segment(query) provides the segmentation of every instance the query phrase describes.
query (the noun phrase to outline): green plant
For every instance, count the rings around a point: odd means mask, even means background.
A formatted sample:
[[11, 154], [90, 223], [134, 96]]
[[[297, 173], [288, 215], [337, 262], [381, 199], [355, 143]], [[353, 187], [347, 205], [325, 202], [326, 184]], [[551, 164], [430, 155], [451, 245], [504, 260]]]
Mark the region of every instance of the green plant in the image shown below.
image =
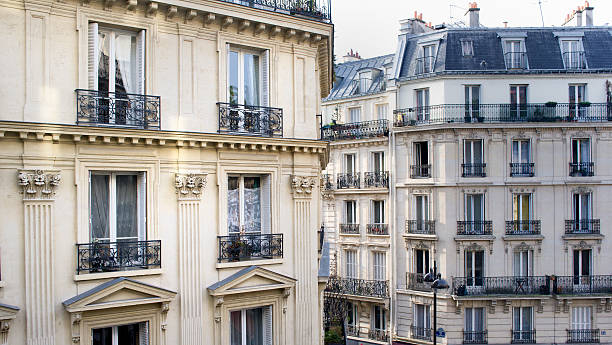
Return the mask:
[[343, 342], [342, 332], [339, 326], [334, 326], [325, 332], [325, 336], [324, 340], [326, 345], [338, 344], [342, 344]]
[[590, 107], [591, 103], [587, 101], [582, 101], [584, 102], [580, 102], [579, 105], [581, 107]]
[[548, 107], [556, 107], [558, 103], [553, 101], [549, 101], [545, 103], [545, 106]]

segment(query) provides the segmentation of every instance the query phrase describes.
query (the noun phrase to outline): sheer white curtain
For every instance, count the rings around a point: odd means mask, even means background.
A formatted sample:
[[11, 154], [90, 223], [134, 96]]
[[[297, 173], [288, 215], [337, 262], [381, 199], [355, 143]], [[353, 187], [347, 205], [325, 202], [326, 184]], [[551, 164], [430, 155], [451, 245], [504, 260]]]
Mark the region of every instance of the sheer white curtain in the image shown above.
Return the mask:
[[136, 36], [124, 34], [116, 33], [115, 38], [115, 43], [116, 51], [115, 55], [117, 68], [116, 75], [120, 77], [126, 93], [137, 93], [136, 88], [136, 84], [134, 76], [136, 69]]

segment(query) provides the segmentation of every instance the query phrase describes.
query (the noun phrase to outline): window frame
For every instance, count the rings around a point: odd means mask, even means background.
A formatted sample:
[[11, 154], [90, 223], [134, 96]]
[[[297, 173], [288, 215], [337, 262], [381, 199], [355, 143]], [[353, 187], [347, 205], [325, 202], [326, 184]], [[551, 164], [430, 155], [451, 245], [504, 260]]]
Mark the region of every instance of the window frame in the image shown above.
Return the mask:
[[[372, 308], [371, 325], [371, 329], [377, 331], [386, 331], [387, 329], [386, 315], [386, 311], [383, 306], [379, 305], [373, 305]], [[382, 324], [382, 327], [376, 327], [376, 326], [377, 321], [381, 326]]]
[[[274, 328], [273, 305], [262, 305], [264, 306], [259, 306], [247, 308], [229, 310], [230, 335], [229, 337], [231, 343], [231, 332], [232, 314], [236, 312], [240, 312], [241, 332], [241, 345], [247, 345], [247, 338], [248, 334], [247, 319], [246, 315], [248, 310], [261, 309], [261, 321], [262, 327], [261, 331], [264, 345], [272, 345], [274, 341]], [[268, 314], [269, 322], [270, 329], [266, 331], [266, 309]]]
[[[531, 139], [512, 139], [511, 144], [511, 163], [519, 164], [520, 163], [531, 163]], [[527, 158], [525, 162], [524, 161], [523, 153], [524, 155], [522, 143], [526, 142], [527, 144], [526, 152]], [[515, 162], [515, 142], [517, 149], [517, 159]]]
[[[349, 119], [348, 119], [347, 123], [357, 123], [361, 122], [361, 107], [359, 106], [355, 107], [349, 107], [348, 110], [348, 115]], [[356, 115], [357, 113], [356, 120], [355, 117], [353, 115], [353, 112], [354, 110]]]
[[[464, 139], [463, 144], [463, 164], [485, 164], [485, 154], [484, 139]], [[480, 143], [480, 161], [478, 162], [474, 161], [476, 156], [474, 148], [476, 143]], [[470, 147], [470, 156], [468, 153], [468, 147]], [[469, 155], [469, 162], [467, 161]]]
[[[469, 332], [483, 332], [487, 329], [486, 324], [487, 321], [486, 316], [485, 308], [483, 307], [466, 307], [465, 309], [465, 313], [464, 320], [465, 330]], [[476, 324], [476, 319], [474, 316], [474, 312], [475, 308], [480, 310], [480, 314], [482, 321], [482, 329], [477, 330], [475, 326], [477, 323]], [[471, 323], [468, 327], [467, 317], [468, 313], [470, 314]]]
[[[389, 104], [387, 103], [380, 103], [375, 105], [376, 109], [376, 112], [377, 120], [383, 120], [388, 119], [389, 109]], [[381, 109], [383, 109], [385, 110], [381, 112]]]
[[[370, 156], [371, 156], [372, 173], [373, 172], [383, 172], [386, 170], [385, 167], [385, 151], [372, 151]], [[378, 160], [378, 164], [376, 164], [377, 159], [376, 156], [379, 156]]]
[[[244, 88], [245, 84], [244, 65], [245, 60], [244, 57], [248, 53], [259, 57], [259, 71], [258, 76], [259, 80], [258, 91], [258, 104], [251, 104], [248, 106], [260, 106], [267, 107], [270, 103], [270, 84], [269, 80], [270, 70], [270, 57], [269, 59], [270, 50], [268, 49], [253, 47], [247, 47], [230, 43], [226, 44], [227, 51], [226, 70], [226, 102], [233, 105], [246, 105], [245, 101]], [[231, 71], [231, 53], [237, 53], [238, 57], [237, 65], [238, 79], [238, 96], [235, 103], [232, 102], [230, 89]]]
[[[344, 249], [345, 264], [344, 266], [345, 270], [345, 274], [346, 278], [359, 279], [358, 258], [358, 251], [354, 249]], [[349, 260], [349, 258], [352, 259], [353, 260]]]
[[[571, 163], [577, 164], [578, 163], [588, 163], [593, 162], [593, 151], [591, 142], [591, 138], [585, 137], [577, 137], [571, 139], [571, 144], [570, 155]], [[585, 161], [582, 156], [582, 152], [581, 147], [585, 140], [588, 144], [588, 160]], [[576, 156], [577, 160], [574, 159]]]
[[[272, 178], [271, 174], [263, 173], [259, 174], [251, 173], [228, 173], [226, 176], [226, 201], [225, 206], [227, 211], [228, 219], [229, 221], [229, 197], [229, 179], [233, 177], [238, 177], [239, 185], [238, 184], [239, 196], [238, 214], [239, 226], [238, 224], [239, 231], [230, 231], [230, 225], [228, 220], [226, 230], [228, 235], [245, 233], [246, 234], [269, 234], [273, 233], [272, 218]], [[259, 231], [249, 231], [243, 230], [245, 225], [244, 222], [244, 204], [245, 200], [244, 195], [244, 179], [251, 177], [260, 177], [260, 227]], [[270, 194], [267, 197], [268, 203], [267, 207], [264, 203], [266, 192]], [[268, 208], [267, 212], [264, 208]], [[266, 215], [269, 219], [265, 219]]]
[[[356, 200], [345, 200], [344, 203], [345, 207], [344, 214], [344, 220], [345, 224], [359, 224], [358, 221], [357, 209], [358, 209]], [[352, 217], [349, 217], [349, 209], [350, 207], [352, 213]], [[348, 206], [351, 205], [353, 206]]]
[[[149, 321], [140, 322], [125, 324], [108, 326], [104, 327], [97, 327], [91, 329], [92, 345], [93, 343], [93, 331], [98, 330], [109, 328], [111, 329], [111, 345], [119, 345], [119, 339], [118, 328], [122, 326], [133, 325], [139, 325], [139, 328], [141, 327], [140, 324], [147, 324], [144, 333], [145, 339], [144, 343], [148, 345], [150, 340], [150, 325]], [[138, 331], [139, 335], [139, 338], [142, 331], [140, 329]], [[143, 344], [142, 340], [139, 339], [140, 343]]]
[[372, 279], [378, 281], [386, 281], [386, 275], [387, 277], [386, 270], [386, 251], [372, 251]]
[[[376, 200], [371, 200], [371, 224], [386, 224], [386, 215], [385, 211], [386, 206], [385, 204], [385, 200], [381, 200], [375, 199]], [[379, 220], [381, 220], [380, 222], [376, 222], [376, 219], [378, 215]], [[379, 205], [378, 207], [376, 206]]]

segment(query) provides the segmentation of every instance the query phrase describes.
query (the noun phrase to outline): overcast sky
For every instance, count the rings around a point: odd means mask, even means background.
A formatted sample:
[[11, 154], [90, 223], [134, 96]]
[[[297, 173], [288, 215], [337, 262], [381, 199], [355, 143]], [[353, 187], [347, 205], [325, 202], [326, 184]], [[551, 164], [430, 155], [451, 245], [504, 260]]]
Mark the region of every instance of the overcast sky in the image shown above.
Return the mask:
[[[338, 59], [351, 49], [358, 51], [363, 58], [367, 58], [395, 52], [400, 19], [413, 18], [415, 10], [423, 14], [423, 20], [432, 24], [449, 23], [460, 21], [469, 22], [464, 15], [469, 5], [467, 0], [332, 0], [332, 19], [335, 25], [335, 52]], [[537, 0], [476, 0], [480, 9], [480, 22], [487, 27], [502, 27], [505, 20], [509, 26], [542, 26], [542, 21]], [[582, 0], [541, 0], [545, 26], [561, 26], [567, 13], [584, 4]], [[594, 25], [612, 25], [612, 0], [590, 0], [590, 4], [594, 9]]]

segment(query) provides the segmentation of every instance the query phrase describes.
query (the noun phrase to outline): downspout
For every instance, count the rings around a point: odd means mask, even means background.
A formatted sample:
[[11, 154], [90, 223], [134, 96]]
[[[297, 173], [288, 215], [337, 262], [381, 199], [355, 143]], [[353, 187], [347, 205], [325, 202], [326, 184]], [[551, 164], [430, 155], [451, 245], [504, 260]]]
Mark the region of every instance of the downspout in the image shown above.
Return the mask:
[[[393, 121], [394, 115], [390, 121], [389, 138], [389, 152], [391, 157], [390, 172], [391, 176], [390, 181], [390, 197], [392, 216], [392, 223], [393, 235], [391, 238], [392, 268], [390, 306], [389, 306], [392, 317], [390, 343], [393, 343], [393, 336], [397, 334], [397, 314], [395, 306], [397, 302], [397, 296], [396, 292], [397, 284], [396, 277], [398, 277], [396, 257], [397, 246], [396, 245], [396, 236], [398, 236], [397, 228], [396, 205], [396, 176], [395, 172], [397, 171], [395, 159], [395, 133], [393, 130]], [[398, 88], [396, 85], [395, 90], [395, 108], [397, 108], [398, 100]]]

